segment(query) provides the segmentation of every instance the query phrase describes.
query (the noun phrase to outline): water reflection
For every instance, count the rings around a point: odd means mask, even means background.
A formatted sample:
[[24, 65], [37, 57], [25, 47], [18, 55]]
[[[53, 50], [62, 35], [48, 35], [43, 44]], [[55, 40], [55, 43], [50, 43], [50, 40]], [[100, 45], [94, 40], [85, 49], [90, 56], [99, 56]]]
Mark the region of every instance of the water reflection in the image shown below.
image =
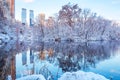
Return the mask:
[[[11, 45], [13, 45], [11, 48], [9, 45], [9, 49], [7, 48], [10, 43], [0, 49], [1, 54], [0, 55], [0, 80], [6, 79], [10, 74], [13, 80], [15, 80], [15, 78], [19, 78], [27, 75], [36, 74], [40, 74], [44, 75], [45, 78], [51, 80], [57, 80], [57, 78], [61, 76], [64, 72], [71, 72], [81, 70], [88, 71], [92, 71], [98, 73], [100, 73], [100, 71], [95, 70], [98, 69], [97, 65], [102, 62], [105, 62], [105, 60], [109, 60], [114, 58], [116, 56], [120, 55], [118, 51], [119, 51], [120, 42], [96, 42], [78, 43], [70, 43], [60, 42], [62, 43], [54, 42], [48, 43], [34, 42], [30, 43], [24, 42], [17, 42]], [[112, 72], [119, 72], [115, 70], [117, 69], [120, 70], [116, 65], [115, 69], [111, 70], [111, 74], [112, 74], [116, 74]], [[108, 78], [110, 78], [110, 75], [106, 75], [102, 73], [100, 74], [103, 75]], [[113, 78], [113, 80], [119, 80], [120, 78], [118, 75], [117, 78]], [[109, 66], [113, 66], [112, 64], [116, 62], [113, 62], [115, 61], [111, 62], [111, 65], [107, 65]], [[104, 68], [101, 63], [100, 67]], [[115, 75], [112, 77], [117, 76]]]

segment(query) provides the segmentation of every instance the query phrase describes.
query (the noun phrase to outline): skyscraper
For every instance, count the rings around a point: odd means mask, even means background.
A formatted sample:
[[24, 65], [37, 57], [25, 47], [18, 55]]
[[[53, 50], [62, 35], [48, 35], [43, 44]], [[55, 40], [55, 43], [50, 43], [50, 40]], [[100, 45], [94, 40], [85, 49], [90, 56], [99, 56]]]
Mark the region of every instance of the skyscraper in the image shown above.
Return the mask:
[[45, 24], [45, 14], [44, 13], [40, 13], [39, 15], [41, 27], [42, 26], [46, 25]]
[[6, 0], [8, 4], [10, 13], [11, 18], [15, 18], [15, 0]]
[[30, 26], [33, 26], [34, 22], [34, 11], [32, 10], [30, 10], [29, 19], [30, 17]]
[[25, 25], [26, 23], [26, 17], [27, 19], [26, 14], [27, 13], [25, 8], [22, 8], [21, 18], [22, 20], [22, 24]]
[[0, 15], [1, 16], [8, 19], [14, 19], [15, 17], [15, 0], [0, 0], [0, 4], [1, 2], [0, 7], [1, 5], [0, 12], [1, 12]]

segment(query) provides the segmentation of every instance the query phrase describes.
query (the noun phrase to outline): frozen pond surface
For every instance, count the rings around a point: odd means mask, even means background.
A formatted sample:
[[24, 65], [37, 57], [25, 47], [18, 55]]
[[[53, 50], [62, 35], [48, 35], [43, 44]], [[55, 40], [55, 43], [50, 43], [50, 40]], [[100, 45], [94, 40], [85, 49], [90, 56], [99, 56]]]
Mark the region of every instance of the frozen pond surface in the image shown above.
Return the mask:
[[66, 72], [71, 72], [81, 71], [79, 70], [86, 72], [92, 72], [113, 80], [120, 80], [120, 62], [119, 64], [120, 58], [120, 43], [116, 41], [111, 41], [113, 42], [89, 42], [85, 43], [63, 42], [49, 42], [45, 43], [39, 42], [30, 42], [32, 43], [26, 42], [13, 42], [7, 43], [3, 46], [0, 49], [0, 80], [4, 79], [8, 79], [6, 78], [11, 75], [12, 79], [16, 79], [28, 76], [33, 74], [36, 75], [42, 74], [45, 78], [47, 80], [58, 80], [58, 78], [61, 80], [60, 77]]

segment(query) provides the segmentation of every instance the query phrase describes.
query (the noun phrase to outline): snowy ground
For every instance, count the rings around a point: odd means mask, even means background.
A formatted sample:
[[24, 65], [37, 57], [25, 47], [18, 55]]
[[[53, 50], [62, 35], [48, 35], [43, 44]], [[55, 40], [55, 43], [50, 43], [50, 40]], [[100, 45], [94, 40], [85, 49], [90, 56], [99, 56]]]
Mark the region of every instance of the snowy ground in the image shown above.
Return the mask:
[[[92, 73], [94, 72], [88, 72], [79, 71], [75, 72], [71, 72], [73, 73], [68, 72], [64, 73], [58, 80], [110, 80], [108, 79], [107, 79], [103, 76], [98, 74]], [[44, 76], [40, 75], [31, 75], [17, 79], [15, 80], [45, 80]]]
[[104, 77], [104, 76], [90, 72], [87, 72], [79, 71], [77, 72], [72, 72], [74, 73], [67, 72], [62, 75], [58, 80], [109, 80]]
[[31, 75], [17, 79], [15, 80], [45, 80], [45, 78], [41, 75]]

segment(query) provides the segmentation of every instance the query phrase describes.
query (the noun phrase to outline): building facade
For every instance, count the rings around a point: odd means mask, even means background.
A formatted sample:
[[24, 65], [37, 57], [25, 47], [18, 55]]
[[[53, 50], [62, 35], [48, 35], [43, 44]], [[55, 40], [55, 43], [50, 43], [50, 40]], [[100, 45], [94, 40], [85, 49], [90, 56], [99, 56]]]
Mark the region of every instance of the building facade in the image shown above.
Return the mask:
[[[0, 6], [2, 7], [0, 8], [1, 11], [0, 12], [3, 13], [3, 17], [7, 18], [7, 19], [14, 19], [15, 18], [15, 0], [0, 0]], [[2, 12], [1, 12], [2, 11]]]
[[45, 26], [45, 14], [44, 13], [40, 13], [39, 15], [40, 23], [41, 26]]
[[34, 12], [35, 11], [31, 10], [29, 12], [29, 16], [30, 20], [29, 18], [30, 24], [30, 26], [33, 26], [34, 24]]
[[9, 9], [11, 18], [15, 18], [15, 0], [7, 0], [8, 6], [9, 4]]
[[21, 19], [23, 25], [27, 24], [26, 23], [26, 22], [27, 14], [26, 16], [27, 13], [25, 8], [22, 8]]

